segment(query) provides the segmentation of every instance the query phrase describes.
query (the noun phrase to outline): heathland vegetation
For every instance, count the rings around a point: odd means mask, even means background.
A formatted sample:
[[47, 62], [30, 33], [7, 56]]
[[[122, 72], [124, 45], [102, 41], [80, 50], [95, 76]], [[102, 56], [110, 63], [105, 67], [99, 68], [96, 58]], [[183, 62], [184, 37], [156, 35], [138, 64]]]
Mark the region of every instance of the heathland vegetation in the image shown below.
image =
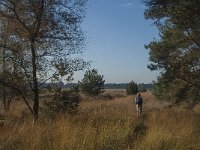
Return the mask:
[[[23, 150], [28, 149], [57, 149], [61, 150], [68, 149], [114, 149], [112, 150], [121, 149], [153, 150], [157, 149], [162, 150], [176, 149], [177, 150], [200, 149], [200, 127], [200, 107], [195, 107], [192, 111], [183, 107], [169, 107], [168, 103], [156, 100], [156, 98], [149, 92], [142, 93], [144, 101], [144, 111], [142, 116], [138, 118], [135, 112], [135, 106], [133, 100], [133, 96], [125, 96], [125, 90], [109, 90], [105, 93], [112, 95], [113, 99], [106, 99], [102, 96], [95, 100], [90, 97], [85, 97], [80, 104], [77, 114], [58, 114], [53, 116], [50, 113], [43, 110], [43, 105], [40, 109], [40, 118], [33, 126], [30, 114], [27, 110], [25, 105], [20, 101], [15, 100], [11, 106], [11, 111], [4, 116], [1, 116], [0, 127], [0, 149], [4, 150], [15, 149]], [[47, 96], [40, 98], [43, 100]]]
[[[200, 149], [200, 54], [200, 2], [196, 0], [143, 0], [146, 6], [145, 15], [146, 19], [153, 19], [160, 33], [160, 39], [150, 42], [146, 47], [149, 51], [151, 64], [147, 67], [152, 70], [158, 70], [162, 73], [154, 84], [138, 84], [133, 81], [122, 84], [105, 84], [104, 76], [98, 74], [97, 69], [87, 70], [83, 79], [76, 84], [63, 84], [73, 80], [73, 73], [88, 67], [90, 63], [83, 60], [80, 56], [85, 44], [85, 37], [81, 29], [81, 23], [84, 18], [86, 5], [86, 0], [71, 0], [67, 1], [59, 0], [0, 0], [0, 7], [0, 120], [0, 149], [5, 150], [13, 149], [18, 150], [36, 150], [54, 149], [63, 150], [67, 149], [108, 150], [125, 149], [148, 150], [177, 150]], [[135, 94], [140, 90], [144, 103], [142, 115], [138, 117], [136, 113], [134, 100]]]

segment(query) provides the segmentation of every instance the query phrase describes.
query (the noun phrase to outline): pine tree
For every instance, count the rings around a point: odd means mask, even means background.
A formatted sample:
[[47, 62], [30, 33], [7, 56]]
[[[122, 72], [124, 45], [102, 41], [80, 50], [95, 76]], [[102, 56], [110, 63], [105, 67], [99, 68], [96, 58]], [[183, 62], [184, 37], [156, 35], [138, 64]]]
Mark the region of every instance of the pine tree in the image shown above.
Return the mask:
[[137, 84], [133, 81], [131, 81], [128, 85], [126, 89], [126, 94], [129, 95], [133, 95], [138, 93], [138, 88]]
[[151, 64], [149, 65], [149, 69], [154, 70], [159, 70], [161, 73], [157, 83], [154, 90], [157, 95], [162, 98], [174, 101], [174, 102], [178, 103], [183, 100], [187, 100], [195, 102], [200, 99], [200, 46], [200, 1], [196, 0], [175, 0], [146, 0], [146, 4], [147, 8], [145, 11], [145, 18], [154, 20], [154, 21], [158, 28], [160, 33], [160, 39], [150, 42], [146, 47], [149, 51]]
[[92, 96], [96, 96], [103, 92], [105, 80], [103, 80], [103, 75], [99, 75], [97, 70], [95, 69], [91, 70], [86, 71], [86, 72], [83, 79], [82, 78], [82, 82], [79, 82], [79, 84], [81, 91], [87, 95]]

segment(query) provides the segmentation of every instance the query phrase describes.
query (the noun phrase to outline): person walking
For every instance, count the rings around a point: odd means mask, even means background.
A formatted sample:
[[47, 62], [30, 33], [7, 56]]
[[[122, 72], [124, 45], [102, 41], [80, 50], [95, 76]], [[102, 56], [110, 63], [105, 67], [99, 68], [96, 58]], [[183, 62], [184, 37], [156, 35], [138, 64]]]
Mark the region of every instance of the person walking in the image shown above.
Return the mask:
[[142, 112], [142, 109], [143, 101], [142, 97], [140, 93], [137, 93], [136, 97], [135, 98], [135, 102], [136, 106], [137, 116], [140, 116]]

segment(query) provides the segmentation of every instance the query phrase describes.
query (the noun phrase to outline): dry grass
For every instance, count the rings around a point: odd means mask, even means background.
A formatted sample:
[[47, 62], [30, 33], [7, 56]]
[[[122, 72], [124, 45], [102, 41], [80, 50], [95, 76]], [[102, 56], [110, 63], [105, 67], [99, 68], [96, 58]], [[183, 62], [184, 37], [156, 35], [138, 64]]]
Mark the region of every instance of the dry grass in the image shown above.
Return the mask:
[[146, 122], [148, 129], [146, 135], [138, 145], [138, 149], [145, 150], [195, 150], [200, 149], [200, 115], [195, 113], [191, 111], [183, 110], [171, 110], [168, 109], [164, 110], [159, 110], [153, 111], [148, 113], [148, 116]]
[[200, 104], [199, 104], [195, 106], [193, 110], [198, 113], [200, 113]]
[[[173, 150], [200, 149], [200, 114], [194, 112], [181, 109], [177, 110], [171, 109], [162, 109], [168, 104], [166, 103], [155, 100], [151, 93], [147, 92], [142, 94], [144, 101], [144, 116], [137, 118], [135, 114], [135, 108], [133, 104], [133, 96], [115, 98], [107, 101], [103, 100], [83, 101], [80, 106], [78, 114], [74, 116], [60, 115], [52, 119], [41, 113], [41, 119], [34, 125], [32, 125], [32, 121], [23, 103], [15, 102], [16, 104], [11, 108], [11, 112], [6, 115], [7, 116], [3, 126], [0, 126], [0, 149], [5, 150], [15, 149], [16, 150], [44, 150], [48, 149], [53, 150], [69, 150], [73, 149], [78, 150], [100, 150], [98, 149], [107, 150], [127, 149], [146, 150]], [[113, 94], [118, 92], [111, 91]]]
[[[136, 121], [134, 114], [134, 108], [131, 104], [130, 97], [126, 97], [123, 99], [117, 99], [109, 101], [103, 101], [83, 102], [81, 106], [77, 115], [73, 116], [60, 115], [53, 119], [47, 118], [41, 118], [36, 125], [32, 126], [31, 120], [27, 119], [25, 114], [23, 118], [19, 112], [22, 111], [19, 103], [17, 108], [13, 109], [14, 115], [12, 112], [6, 116], [9, 116], [3, 127], [0, 128], [0, 149], [10, 150], [11, 149], [35, 149], [39, 150], [50, 149], [56, 149], [60, 150], [71, 149], [126, 149], [129, 147], [131, 147], [132, 141], [130, 141], [130, 134], [134, 125]], [[12, 120], [10, 117], [13, 115]]]

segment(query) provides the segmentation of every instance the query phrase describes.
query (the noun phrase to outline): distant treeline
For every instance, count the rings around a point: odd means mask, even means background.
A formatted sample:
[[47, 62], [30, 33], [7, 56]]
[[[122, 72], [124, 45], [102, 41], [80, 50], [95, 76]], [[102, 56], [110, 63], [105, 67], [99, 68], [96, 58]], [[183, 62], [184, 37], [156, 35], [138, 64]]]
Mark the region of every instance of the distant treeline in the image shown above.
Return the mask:
[[[128, 85], [128, 83], [108, 83], [104, 85], [105, 89], [126, 89]], [[142, 89], [151, 90], [153, 87], [153, 83], [147, 84], [142, 83], [138, 84], [138, 89]]]
[[[126, 89], [128, 85], [128, 83], [106, 83], [105, 85], [104, 83], [104, 88], [107, 89]], [[47, 83], [42, 86], [45, 87], [46, 87], [54, 85], [59, 86], [61, 86], [63, 88], [70, 88], [78, 85], [78, 83], [69, 83], [65, 84], [62, 82], [58, 82], [60, 83]], [[152, 89], [154, 84], [152, 83], [147, 84], [141, 83], [139, 85], [138, 83], [138, 87], [139, 91], [141, 89], [151, 90]]]

